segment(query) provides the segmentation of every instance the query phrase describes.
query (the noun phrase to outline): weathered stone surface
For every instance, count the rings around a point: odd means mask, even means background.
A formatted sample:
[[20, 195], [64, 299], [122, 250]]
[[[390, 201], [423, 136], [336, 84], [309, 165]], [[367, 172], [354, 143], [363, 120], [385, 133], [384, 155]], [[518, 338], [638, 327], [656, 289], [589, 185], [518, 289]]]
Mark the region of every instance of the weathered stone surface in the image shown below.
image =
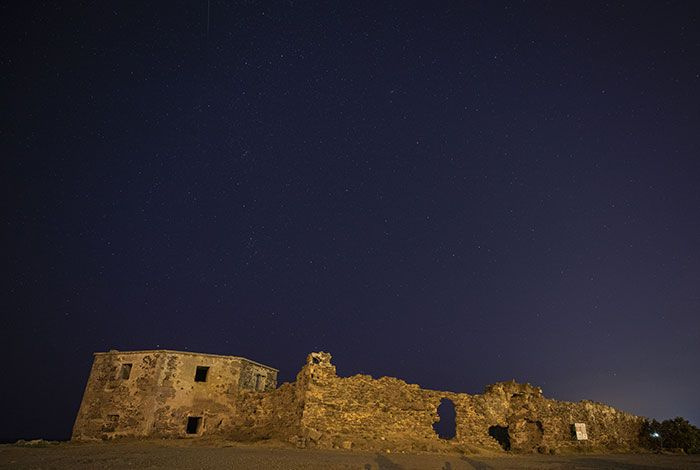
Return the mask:
[[[91, 372], [71, 437], [76, 440], [147, 436], [175, 437], [188, 436], [186, 430], [189, 417], [201, 417], [201, 422], [195, 436], [227, 430], [231, 432], [240, 425], [236, 418], [240, 395], [253, 394], [262, 395], [262, 390], [275, 390], [277, 370], [240, 357], [157, 350], [149, 351], [96, 353]], [[197, 367], [208, 368], [203, 381], [195, 381]], [[256, 384], [260, 392], [255, 392]]]
[[[479, 448], [497, 451], [536, 452], [630, 450], [636, 448], [643, 418], [624, 413], [606, 405], [586, 401], [571, 403], [544, 398], [541, 388], [512, 381], [489, 385], [481, 395], [428, 390], [395, 378], [385, 377], [376, 380], [366, 374], [339, 378], [327, 352], [310, 353], [295, 382], [275, 388], [277, 370], [241, 358], [160, 351], [145, 352], [97, 354], [73, 434], [75, 439], [157, 435], [167, 437], [185, 436], [188, 417], [202, 416], [201, 427], [195, 435], [219, 435], [225, 438], [244, 441], [274, 438], [302, 448], [309, 447], [403, 451], [469, 451]], [[439, 420], [437, 410], [442, 399], [451, 399], [456, 411], [456, 436], [450, 440], [440, 439], [432, 426]], [[572, 432], [572, 423], [587, 423], [588, 441], [577, 441]], [[210, 379], [204, 383], [193, 382], [197, 365], [209, 366]], [[127, 380], [117, 378], [122, 363], [133, 363], [132, 376]], [[120, 414], [116, 425], [109, 417]]]
[[[509, 449], [518, 452], [549, 452], [553, 449], [567, 450], [628, 450], [638, 447], [638, 436], [643, 418], [624, 413], [606, 405], [586, 401], [578, 403], [561, 402], [545, 398], [540, 387], [512, 382], [503, 382], [488, 386], [483, 395], [474, 395], [426, 390], [398, 379], [385, 377], [375, 380], [365, 374], [344, 378], [337, 377], [328, 354], [317, 353], [310, 355], [296, 382], [300, 390], [305, 390], [301, 427], [316, 430], [322, 434], [316, 445], [329, 447], [349, 439], [359, 448], [407, 450], [457, 450], [477, 447], [498, 450], [503, 446], [488, 433], [491, 426], [503, 426], [509, 441]], [[431, 426], [438, 420], [437, 408], [444, 397], [454, 402], [456, 413], [456, 437], [448, 441], [439, 439]], [[581, 442], [575, 440], [571, 430], [574, 422], [584, 422], [588, 424], [589, 440]]]

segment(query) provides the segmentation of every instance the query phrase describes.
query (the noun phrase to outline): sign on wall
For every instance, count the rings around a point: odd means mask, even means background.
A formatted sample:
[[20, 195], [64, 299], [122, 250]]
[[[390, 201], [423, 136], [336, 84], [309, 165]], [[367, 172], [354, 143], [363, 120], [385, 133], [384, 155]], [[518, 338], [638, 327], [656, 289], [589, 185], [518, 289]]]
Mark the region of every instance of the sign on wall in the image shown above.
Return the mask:
[[574, 427], [575, 431], [576, 439], [580, 441], [583, 440], [587, 440], [588, 438], [586, 428], [586, 424], [584, 423], [574, 423]]

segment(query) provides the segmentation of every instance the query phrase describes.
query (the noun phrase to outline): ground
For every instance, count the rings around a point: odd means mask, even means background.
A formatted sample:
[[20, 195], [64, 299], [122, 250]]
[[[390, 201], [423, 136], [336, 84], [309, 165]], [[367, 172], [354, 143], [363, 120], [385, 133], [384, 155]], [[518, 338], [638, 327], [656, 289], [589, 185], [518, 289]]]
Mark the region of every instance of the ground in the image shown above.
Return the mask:
[[188, 441], [133, 441], [83, 444], [72, 443], [21, 445], [0, 445], [0, 469], [48, 469], [54, 470], [189, 469], [205, 470], [222, 469], [264, 469], [268, 470], [309, 469], [407, 470], [413, 469], [460, 470], [539, 469], [612, 469], [635, 470], [700, 468], [700, 456], [643, 454], [569, 455], [476, 455], [466, 456], [450, 454], [404, 454], [333, 450], [301, 450], [273, 443], [258, 445], [207, 443]]

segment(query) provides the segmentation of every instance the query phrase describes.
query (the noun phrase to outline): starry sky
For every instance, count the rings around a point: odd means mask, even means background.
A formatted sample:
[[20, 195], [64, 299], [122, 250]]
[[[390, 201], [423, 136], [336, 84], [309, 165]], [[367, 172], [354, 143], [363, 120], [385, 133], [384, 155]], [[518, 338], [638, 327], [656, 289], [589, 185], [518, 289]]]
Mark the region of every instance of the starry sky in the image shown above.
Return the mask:
[[235, 2], [195, 0], [159, 2], [4, 2], [0, 8], [4, 23], [2, 57], [3, 304], [2, 331], [4, 424], [0, 439], [69, 437], [95, 351], [165, 348], [244, 356], [279, 368], [281, 381], [292, 381], [310, 351], [331, 351], [340, 375], [396, 376], [432, 389], [480, 393], [487, 384], [512, 378], [541, 386], [546, 396], [567, 400], [591, 399], [656, 419], [681, 415], [700, 425], [700, 151], [700, 9], [697, 2], [363, 2]]

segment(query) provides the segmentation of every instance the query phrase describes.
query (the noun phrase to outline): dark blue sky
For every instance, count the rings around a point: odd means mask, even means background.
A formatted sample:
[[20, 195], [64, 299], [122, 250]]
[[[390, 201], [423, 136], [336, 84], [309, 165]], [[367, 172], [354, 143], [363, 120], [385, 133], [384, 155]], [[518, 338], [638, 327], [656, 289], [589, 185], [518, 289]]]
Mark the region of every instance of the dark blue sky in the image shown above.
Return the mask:
[[212, 0], [207, 26], [207, 2], [3, 3], [2, 91], [3, 217], [5, 244], [3, 311], [4, 423], [0, 439], [27, 437], [68, 438], [95, 350], [167, 348], [240, 355], [280, 368], [281, 380], [292, 380], [310, 350], [331, 351], [340, 374], [392, 375], [428, 388], [478, 393], [489, 383], [513, 378], [542, 386], [547, 396], [567, 400], [592, 399], [657, 419], [681, 415], [700, 425], [700, 339], [700, 27], [698, 2], [631, 2], [621, 5], [591, 2], [315, 2], [237, 3]]

